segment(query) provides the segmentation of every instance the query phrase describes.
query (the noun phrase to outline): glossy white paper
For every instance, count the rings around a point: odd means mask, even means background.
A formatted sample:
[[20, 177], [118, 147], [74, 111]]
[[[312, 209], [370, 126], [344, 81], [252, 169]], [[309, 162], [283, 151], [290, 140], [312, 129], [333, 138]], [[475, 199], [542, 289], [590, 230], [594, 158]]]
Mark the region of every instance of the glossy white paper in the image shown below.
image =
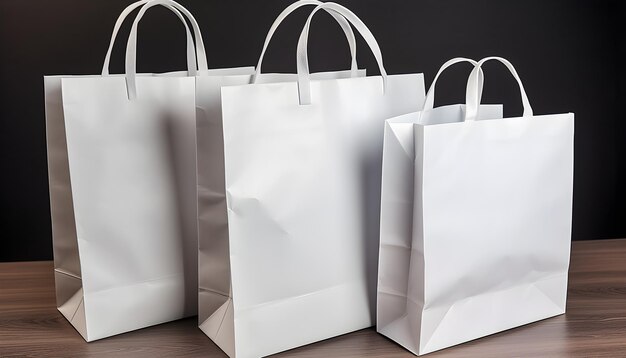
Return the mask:
[[[473, 70], [468, 87], [468, 106], [447, 106], [390, 119], [386, 124], [383, 160], [383, 177], [377, 323], [377, 330], [418, 355], [427, 353], [542, 319], [564, 313], [565, 308], [571, 232], [574, 114], [534, 116], [520, 82], [525, 108], [524, 117], [503, 119], [500, 106], [479, 106], [482, 86], [477, 84], [480, 66]], [[451, 59], [442, 69], [456, 61]], [[505, 61], [519, 81], [513, 68]]]
[[[306, 61], [306, 39], [311, 16], [299, 41], [298, 82], [222, 87], [222, 103], [224, 126], [226, 200], [228, 212], [228, 254], [231, 284], [227, 302], [207, 321], [214, 333], [210, 337], [231, 357], [257, 357], [271, 354], [371, 326], [374, 321], [377, 266], [383, 119], [419, 110], [424, 97], [423, 78], [421, 74], [387, 76], [381, 66], [383, 76], [310, 81]], [[323, 3], [312, 14], [321, 9], [335, 11], [346, 17], [365, 38], [382, 65], [380, 52], [370, 32], [354, 14], [335, 4]], [[305, 84], [311, 104], [300, 104], [307, 101], [299, 87]]]

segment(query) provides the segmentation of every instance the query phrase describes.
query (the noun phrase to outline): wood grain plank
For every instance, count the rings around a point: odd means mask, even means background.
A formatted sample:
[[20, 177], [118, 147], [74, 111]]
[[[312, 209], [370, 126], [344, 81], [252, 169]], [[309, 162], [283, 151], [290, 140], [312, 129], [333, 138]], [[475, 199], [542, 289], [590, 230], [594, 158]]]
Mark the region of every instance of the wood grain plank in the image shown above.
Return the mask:
[[[626, 239], [573, 242], [567, 314], [524, 326], [430, 354], [427, 357], [474, 357], [478, 358], [505, 357], [626, 357]], [[181, 320], [144, 329], [87, 344], [55, 308], [52, 262], [30, 262], [25, 263], [0, 263], [0, 357], [217, 357], [226, 357], [197, 327], [196, 318]], [[278, 354], [276, 357], [296, 357], [301, 358], [324, 357], [409, 358], [414, 356], [393, 342], [378, 334], [371, 328]]]

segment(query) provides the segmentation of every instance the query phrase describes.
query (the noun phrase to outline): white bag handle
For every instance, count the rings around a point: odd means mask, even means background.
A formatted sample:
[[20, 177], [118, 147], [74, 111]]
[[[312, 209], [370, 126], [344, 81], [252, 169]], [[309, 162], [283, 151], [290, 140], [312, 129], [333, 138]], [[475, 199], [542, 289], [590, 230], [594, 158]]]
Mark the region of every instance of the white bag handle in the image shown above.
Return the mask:
[[307, 105], [311, 103], [310, 83], [310, 78], [307, 49], [308, 45], [308, 38], [311, 22], [314, 15], [320, 10], [333, 11], [342, 16], [351, 23], [362, 36], [370, 48], [379, 66], [382, 79], [382, 87], [384, 95], [387, 85], [387, 74], [383, 64], [382, 55], [378, 44], [374, 36], [364, 23], [350, 10], [338, 4], [330, 2], [326, 2], [317, 6], [311, 13], [302, 31], [298, 42], [297, 55], [297, 67], [298, 79], [299, 99], [301, 105]]
[[[287, 17], [298, 8], [309, 5], [319, 5], [323, 2], [316, 0], [300, 0], [291, 4], [280, 13], [268, 31], [261, 54], [257, 64], [255, 73], [252, 79], [251, 83], [256, 83], [257, 78], [261, 73], [261, 67], [264, 56], [271, 40], [276, 30], [284, 20]], [[330, 15], [334, 17], [344, 32], [349, 43], [352, 60], [351, 65], [351, 76], [355, 78], [358, 74], [358, 66], [356, 56], [356, 39], [350, 25], [344, 17], [332, 11], [328, 11]]]
[[[105, 58], [101, 74], [105, 76], [109, 75], [110, 60], [114, 44], [116, 40], [119, 31], [123, 23], [129, 14], [137, 8], [147, 3], [150, 0], [140, 0], [130, 5], [122, 11], [115, 24], [108, 49]], [[176, 14], [182, 22], [185, 27], [187, 39], [187, 56], [188, 66], [190, 62], [195, 68], [196, 58], [196, 52], [194, 42], [185, 18], [181, 15], [179, 11], [169, 5], [164, 5]]]
[[466, 98], [466, 112], [465, 121], [470, 121], [474, 120], [478, 117], [478, 113], [482, 97], [483, 88], [482, 83], [479, 79], [478, 73], [485, 62], [492, 60], [496, 60], [504, 64], [509, 70], [518, 83], [522, 99], [523, 109], [523, 117], [533, 117], [533, 111], [524, 88], [521, 80], [513, 65], [506, 59], [499, 57], [486, 57], [478, 62], [478, 64], [469, 76]]
[[[438, 80], [441, 74], [449, 67], [455, 64], [463, 62], [468, 62], [479, 68], [478, 76], [478, 85], [482, 92], [482, 88], [484, 80], [484, 74], [477, 61], [471, 59], [458, 57], [459, 58], [454, 58], [444, 63], [439, 70], [434, 79], [432, 83], [426, 96], [424, 106], [422, 112], [433, 110], [434, 106], [435, 87]], [[469, 78], [468, 80], [468, 86], [470, 85]]]
[[[178, 10], [188, 18], [194, 31], [196, 43], [196, 48], [199, 52], [198, 61], [198, 71], [201, 73], [209, 71], [205, 53], [203, 40], [199, 26], [195, 18], [186, 8], [174, 1], [170, 0], [151, 0], [142, 7], [134, 21], [131, 29], [127, 44], [126, 53], [126, 79], [128, 96], [131, 100], [136, 98], [136, 67], [137, 33], [138, 24], [141, 19], [149, 8], [159, 5], [169, 5]], [[188, 69], [190, 75], [196, 76], [195, 66], [190, 66]]]

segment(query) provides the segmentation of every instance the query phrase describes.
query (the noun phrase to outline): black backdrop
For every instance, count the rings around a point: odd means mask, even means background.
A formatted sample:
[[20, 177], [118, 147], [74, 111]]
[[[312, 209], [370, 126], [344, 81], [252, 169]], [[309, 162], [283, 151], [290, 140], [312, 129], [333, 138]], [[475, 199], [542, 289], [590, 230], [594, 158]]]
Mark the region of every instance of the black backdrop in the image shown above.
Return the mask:
[[[463, 56], [478, 59], [491, 54], [506, 57], [516, 65], [537, 114], [572, 112], [576, 113], [574, 211], [573, 239], [626, 238], [626, 188], [619, 183], [626, 183], [626, 119], [620, 107], [625, 98], [626, 78], [621, 65], [625, 58], [624, 38], [619, 35], [626, 12], [618, 0], [516, 0], [337, 0], [351, 9], [368, 25], [379, 41], [388, 73], [424, 72], [428, 86], [439, 66], [450, 57]], [[48, 193], [42, 75], [47, 74], [99, 74], [115, 18], [131, 0], [0, 0], [0, 180], [1, 196], [0, 261], [51, 259], [52, 251]], [[254, 65], [257, 61], [266, 32], [275, 17], [291, 0], [180, 0], [196, 17], [202, 28], [211, 68]], [[185, 68], [184, 30], [176, 17], [163, 8], [153, 8], [141, 23], [139, 34], [139, 71], [158, 72]], [[341, 32], [328, 15], [323, 14], [313, 23], [309, 54], [312, 70], [346, 69], [349, 62], [347, 46]], [[286, 21], [275, 37], [264, 63], [264, 71], [294, 72], [297, 37], [309, 10], [301, 9]], [[499, 64], [486, 64], [485, 102], [505, 103], [505, 115], [521, 114], [519, 93], [513, 80]], [[438, 103], [460, 103], [464, 98], [464, 82], [469, 69], [461, 66], [443, 76], [438, 94]], [[127, 23], [114, 52], [112, 72], [121, 72], [126, 38], [129, 28]], [[364, 42], [359, 39], [359, 63], [371, 73], [377, 73], [376, 65]]]

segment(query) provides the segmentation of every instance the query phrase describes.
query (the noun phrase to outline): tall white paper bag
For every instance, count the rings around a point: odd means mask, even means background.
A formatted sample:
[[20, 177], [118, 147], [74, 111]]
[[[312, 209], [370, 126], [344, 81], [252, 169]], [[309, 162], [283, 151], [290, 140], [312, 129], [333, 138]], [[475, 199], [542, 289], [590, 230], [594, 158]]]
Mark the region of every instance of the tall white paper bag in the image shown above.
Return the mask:
[[[493, 58], [486, 58], [475, 66], [468, 83], [467, 106], [448, 106], [432, 109], [434, 82], [427, 97], [424, 111], [391, 119], [386, 123], [384, 147], [377, 327], [378, 331], [418, 355], [424, 354], [484, 336], [563, 313], [565, 308], [571, 234], [574, 115], [570, 114], [534, 116], [519, 77], [510, 63], [500, 58], [518, 80], [524, 105], [523, 117], [502, 119], [501, 107], [479, 106], [482, 91], [481, 64]], [[440, 71], [462, 59], [454, 59], [444, 65]]]
[[[195, 138], [196, 110], [196, 58], [200, 66], [200, 76], [210, 77], [216, 74], [207, 70], [204, 47], [198, 25], [189, 12], [174, 1], [155, 1], [143, 7], [134, 24], [127, 48], [127, 74], [119, 76], [107, 74], [111, 47], [107, 54], [102, 76], [50, 76], [45, 78], [47, 138], [57, 300], [58, 308], [86, 340], [90, 341], [195, 314], [197, 307], [197, 251]], [[155, 5], [163, 5], [172, 10], [184, 21], [179, 11], [191, 20], [197, 43], [197, 57], [192, 38], [187, 28], [188, 71], [159, 75], [134, 73], [134, 55], [138, 22], [148, 8]], [[134, 9], [148, 1], [140, 1], [131, 5], [123, 12], [115, 26], [112, 43], [124, 18]], [[234, 69], [226, 71], [244, 74], [251, 73], [251, 69]]]
[[[222, 87], [226, 201], [228, 216], [228, 249], [225, 254], [230, 282], [227, 301], [215, 315], [212, 338], [231, 357], [257, 357], [271, 354], [371, 326], [374, 322], [383, 123], [385, 118], [419, 110], [424, 97], [422, 74], [388, 76], [383, 68], [380, 50], [372, 34], [353, 13], [335, 3], [325, 3], [316, 8], [307, 21], [298, 45], [298, 80], [289, 82]], [[363, 35], [379, 63], [382, 76], [319, 80], [310, 80], [306, 55], [307, 36], [312, 16], [322, 9], [340, 13]]]
[[[205, 76], [197, 78], [197, 102], [202, 102], [197, 120], [197, 163], [199, 255], [198, 259], [199, 269], [199, 296], [198, 319], [200, 329], [204, 332], [224, 350], [232, 354], [229, 350], [233, 347], [232, 334], [223, 334], [229, 331], [223, 324], [223, 317], [230, 304], [230, 287], [231, 283], [228, 228], [225, 183], [223, 126], [221, 104], [221, 87], [254, 83], [293, 82], [297, 80], [297, 74], [261, 74], [261, 66], [263, 58], [273, 35], [284, 19], [296, 10], [304, 6], [319, 5], [321, 1], [311, 0], [301, 0], [291, 4], [280, 13], [269, 30], [254, 74], [221, 77]], [[356, 41], [350, 24], [339, 14], [329, 11], [343, 29], [351, 50], [352, 62], [350, 71], [338, 71], [312, 74], [314, 79], [331, 79], [364, 76], [366, 71], [358, 70], [356, 59]]]

